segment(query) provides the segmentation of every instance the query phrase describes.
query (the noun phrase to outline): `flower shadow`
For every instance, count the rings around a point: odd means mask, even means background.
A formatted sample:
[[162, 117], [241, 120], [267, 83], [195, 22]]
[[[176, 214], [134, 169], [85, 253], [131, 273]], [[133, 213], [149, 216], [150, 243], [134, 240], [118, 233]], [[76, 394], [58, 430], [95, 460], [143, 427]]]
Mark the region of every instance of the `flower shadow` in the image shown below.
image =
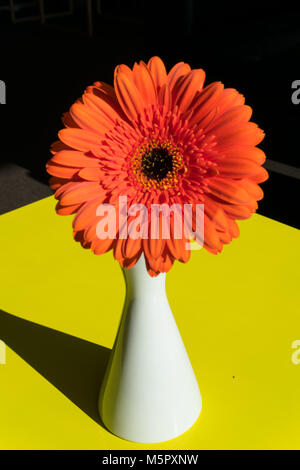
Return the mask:
[[102, 383], [111, 350], [105, 347], [61, 332], [21, 318], [0, 310], [0, 337], [8, 346], [92, 419], [106, 429], [99, 416], [97, 407], [99, 390]]

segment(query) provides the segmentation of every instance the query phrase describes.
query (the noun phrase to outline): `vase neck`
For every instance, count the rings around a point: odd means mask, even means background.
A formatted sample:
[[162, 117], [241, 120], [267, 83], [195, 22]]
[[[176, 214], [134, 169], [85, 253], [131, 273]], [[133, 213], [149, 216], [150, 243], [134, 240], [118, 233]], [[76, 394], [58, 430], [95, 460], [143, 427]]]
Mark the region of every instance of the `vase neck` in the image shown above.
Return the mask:
[[142, 254], [139, 260], [133, 267], [129, 269], [123, 268], [123, 273], [125, 278], [127, 290], [127, 295], [137, 295], [142, 294], [144, 297], [148, 294], [152, 295], [156, 293], [165, 293], [165, 283], [166, 273], [162, 273], [155, 277], [152, 277], [148, 274], [145, 262], [144, 255]]

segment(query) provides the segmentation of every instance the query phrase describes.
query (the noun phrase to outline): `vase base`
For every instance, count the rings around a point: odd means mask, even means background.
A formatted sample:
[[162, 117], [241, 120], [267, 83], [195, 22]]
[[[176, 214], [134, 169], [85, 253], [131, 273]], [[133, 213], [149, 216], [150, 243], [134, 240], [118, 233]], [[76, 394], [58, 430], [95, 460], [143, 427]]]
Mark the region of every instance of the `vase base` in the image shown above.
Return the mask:
[[191, 429], [197, 421], [200, 415], [202, 408], [201, 397], [200, 399], [200, 405], [193, 415], [186, 423], [179, 425], [174, 426], [169, 432], [164, 431], [160, 433], [152, 430], [147, 431], [144, 429], [142, 433], [137, 434], [132, 430], [119, 429], [115, 429], [111, 426], [107, 426], [101, 417], [103, 423], [108, 430], [117, 437], [131, 442], [143, 444], [151, 444], [165, 442], [176, 438], [182, 435]]

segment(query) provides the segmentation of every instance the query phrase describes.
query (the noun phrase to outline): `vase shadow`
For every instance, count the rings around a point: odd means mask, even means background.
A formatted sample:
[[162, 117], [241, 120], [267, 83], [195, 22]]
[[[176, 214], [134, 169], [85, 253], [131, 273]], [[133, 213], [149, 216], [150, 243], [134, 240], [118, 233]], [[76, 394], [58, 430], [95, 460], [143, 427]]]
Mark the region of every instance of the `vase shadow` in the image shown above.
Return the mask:
[[0, 310], [0, 337], [7, 345], [78, 407], [97, 423], [106, 429], [98, 413], [98, 396], [111, 350], [105, 347], [41, 325], [21, 318]]

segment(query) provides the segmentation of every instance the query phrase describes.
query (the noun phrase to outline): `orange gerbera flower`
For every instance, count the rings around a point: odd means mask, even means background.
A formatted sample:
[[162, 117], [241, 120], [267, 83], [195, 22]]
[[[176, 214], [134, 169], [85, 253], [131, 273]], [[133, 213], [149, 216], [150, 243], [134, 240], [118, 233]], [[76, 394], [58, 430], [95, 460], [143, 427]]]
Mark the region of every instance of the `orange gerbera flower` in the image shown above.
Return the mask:
[[115, 257], [124, 267], [132, 267], [144, 252], [149, 274], [153, 276], [170, 269], [175, 259], [184, 262], [189, 260], [190, 250], [186, 242], [190, 237], [185, 235], [180, 239], [175, 238], [171, 228], [170, 239], [123, 238], [119, 236], [121, 228], [117, 221], [116, 238], [100, 239], [97, 235], [97, 207], [104, 202], [118, 206], [119, 196], [127, 195], [127, 204], [142, 203], [150, 210], [151, 204], [204, 204], [204, 233], [203, 246], [213, 254], [221, 252], [223, 246], [240, 234], [236, 219], [248, 219], [257, 208], [257, 203], [264, 195], [258, 184], [268, 179], [268, 172], [261, 166], [265, 160], [264, 152], [256, 147], [263, 139], [264, 133], [255, 123], [249, 122], [252, 112], [249, 106], [244, 105], [244, 97], [232, 88], [224, 89], [222, 82], [216, 82], [204, 87], [205, 73], [202, 69], [191, 69], [187, 63], [179, 62], [167, 73], [162, 60], [152, 56], [147, 65], [143, 62], [135, 63], [132, 70], [125, 65], [116, 66], [113, 87], [99, 81], [87, 88], [83, 95], [63, 117], [64, 128], [59, 133], [59, 140], [52, 145], [53, 156], [47, 164], [47, 170], [52, 176], [50, 184], [56, 191], [55, 196], [59, 201], [56, 208], [58, 215], [76, 214], [73, 221], [74, 238], [86, 248], [91, 248], [96, 255], [112, 249]]

